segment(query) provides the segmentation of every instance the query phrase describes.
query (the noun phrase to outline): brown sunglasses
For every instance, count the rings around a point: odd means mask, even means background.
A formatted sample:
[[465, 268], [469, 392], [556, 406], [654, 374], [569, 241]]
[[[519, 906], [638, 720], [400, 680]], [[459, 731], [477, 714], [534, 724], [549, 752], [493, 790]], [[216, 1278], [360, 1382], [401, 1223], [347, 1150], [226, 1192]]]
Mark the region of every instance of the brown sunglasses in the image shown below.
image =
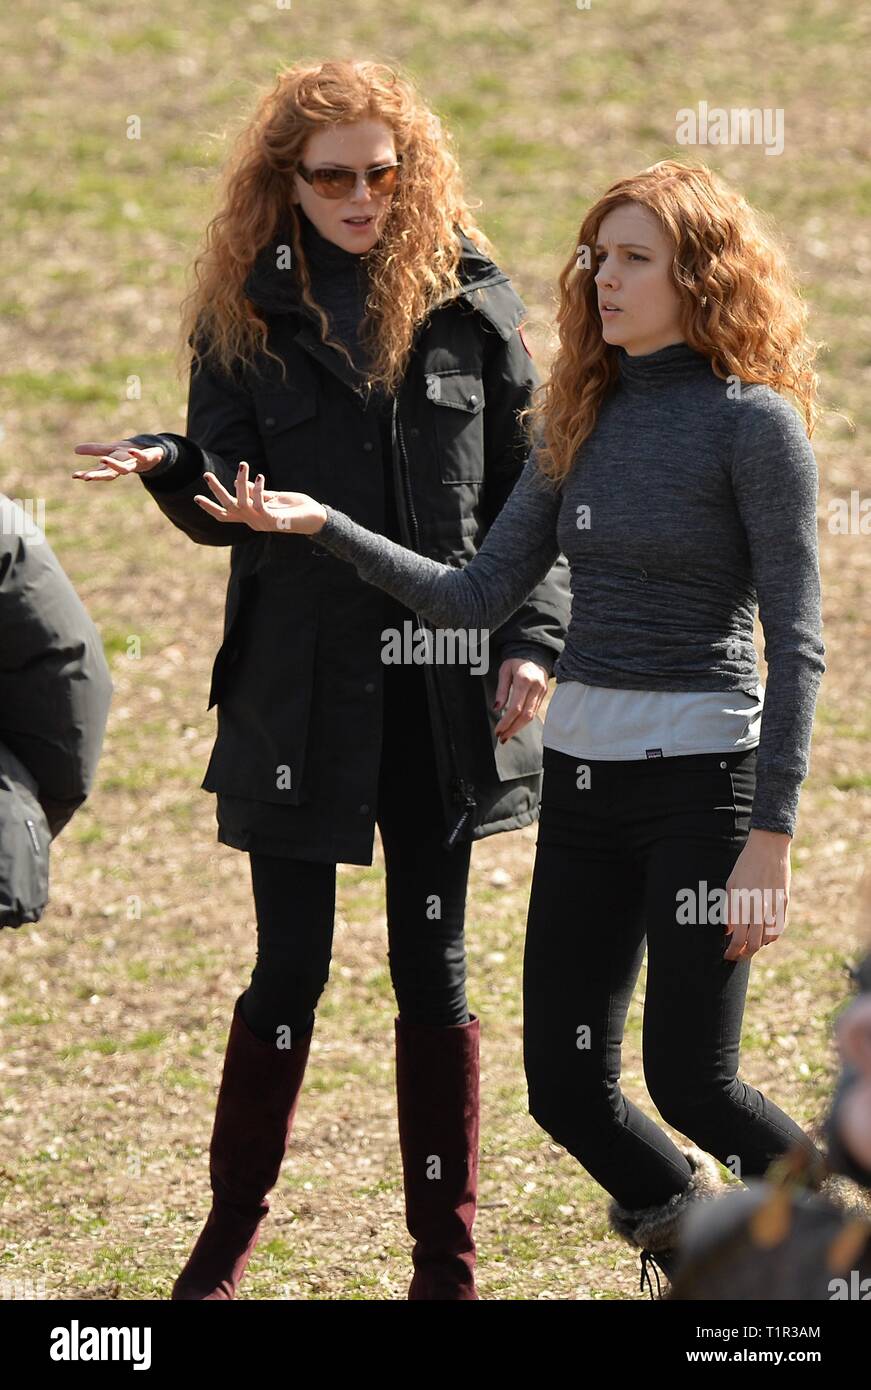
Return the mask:
[[[331, 199], [339, 199], [354, 193], [358, 176], [357, 171], [348, 168], [320, 167], [310, 170], [300, 163], [296, 167], [299, 174], [313, 189], [320, 196]], [[395, 163], [375, 166], [363, 171], [362, 175], [370, 191], [376, 194], [390, 194], [395, 190], [402, 160]]]

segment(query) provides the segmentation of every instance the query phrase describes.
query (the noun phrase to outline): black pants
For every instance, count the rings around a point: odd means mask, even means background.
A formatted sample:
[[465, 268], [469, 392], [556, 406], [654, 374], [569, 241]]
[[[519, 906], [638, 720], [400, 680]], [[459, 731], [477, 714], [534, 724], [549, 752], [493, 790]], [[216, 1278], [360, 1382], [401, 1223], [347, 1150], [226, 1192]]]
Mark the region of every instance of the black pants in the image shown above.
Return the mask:
[[[760, 1174], [795, 1142], [818, 1152], [805, 1133], [764, 1094], [737, 1078], [741, 1027], [751, 959], [723, 960], [730, 939], [717, 922], [679, 924], [678, 894], [685, 889], [699, 897], [725, 885], [747, 837], [755, 783], [756, 750], [617, 762], [581, 759], [545, 748], [543, 791], [524, 958], [524, 1052], [531, 1115], [622, 1205], [633, 1208], [661, 1203], [686, 1187], [691, 1169], [676, 1145], [619, 1088], [624, 1021], [647, 945], [648, 966], [643, 1021], [643, 1069], [648, 1093], [665, 1121], [743, 1178]], [[579, 787], [581, 766], [590, 768], [589, 786]]]
[[[423, 666], [387, 666], [384, 671], [384, 728], [376, 814], [385, 856], [389, 966], [400, 1018], [412, 1023], [442, 1026], [468, 1023], [464, 921], [471, 843], [456, 843], [449, 852], [441, 847], [448, 832], [438, 786]], [[289, 1026], [292, 1036], [307, 1031], [328, 978], [331, 958], [336, 894], [336, 865], [251, 853], [250, 860], [257, 921], [257, 959], [241, 1010], [254, 1033], [272, 1040], [279, 1025]]]

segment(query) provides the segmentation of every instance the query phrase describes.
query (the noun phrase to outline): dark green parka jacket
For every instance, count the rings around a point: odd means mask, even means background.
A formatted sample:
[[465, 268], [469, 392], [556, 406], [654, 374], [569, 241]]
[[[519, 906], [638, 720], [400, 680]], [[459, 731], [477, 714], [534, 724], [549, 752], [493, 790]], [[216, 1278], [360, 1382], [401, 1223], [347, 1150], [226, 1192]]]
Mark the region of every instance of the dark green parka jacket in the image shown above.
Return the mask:
[[[380, 432], [374, 411], [365, 411], [352, 369], [339, 352], [322, 342], [317, 321], [300, 301], [294, 277], [276, 267], [276, 250], [286, 237], [281, 231], [256, 257], [245, 290], [269, 326], [269, 348], [287, 364], [286, 385], [276, 364], [261, 353], [258, 369], [219, 373], [204, 362], [192, 363], [186, 434], [133, 435], [134, 441], [169, 443], [170, 457], [141, 480], [165, 515], [197, 544], [231, 546], [223, 641], [214, 663], [208, 707], [217, 704], [217, 738], [202, 786], [217, 794], [218, 841], [239, 849], [323, 861], [372, 864], [382, 732], [382, 594], [359, 579], [353, 568], [300, 535], [267, 533], [212, 518], [192, 499], [211, 495], [202, 473], [211, 469], [231, 492], [240, 459], [265, 476], [267, 488], [304, 492], [379, 532], [385, 524]], [[393, 404], [392, 443], [395, 496], [403, 543], [441, 562], [462, 566], [472, 558], [513, 487], [528, 454], [517, 416], [539, 379], [519, 331], [525, 308], [503, 273], [460, 232], [462, 294], [435, 307], [416, 335], [412, 357]], [[537, 819], [542, 765], [540, 719], [501, 746], [492, 733], [499, 718], [491, 709], [501, 660], [526, 655], [551, 670], [562, 647], [570, 609], [567, 565], [562, 557], [520, 609], [490, 638], [488, 675], [475, 674], [470, 665], [425, 665], [448, 845], [527, 825]]]

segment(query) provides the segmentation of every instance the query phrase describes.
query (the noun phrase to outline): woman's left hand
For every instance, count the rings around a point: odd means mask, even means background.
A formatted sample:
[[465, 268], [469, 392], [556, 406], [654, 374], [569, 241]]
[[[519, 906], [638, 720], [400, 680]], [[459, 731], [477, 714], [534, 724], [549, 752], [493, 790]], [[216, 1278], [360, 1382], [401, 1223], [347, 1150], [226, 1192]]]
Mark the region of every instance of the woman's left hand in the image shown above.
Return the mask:
[[254, 484], [250, 484], [247, 461], [239, 463], [235, 484], [235, 497], [230, 495], [213, 472], [206, 472], [203, 477], [219, 502], [197, 494], [194, 499], [202, 509], [218, 520], [237, 523], [242, 522], [257, 531], [276, 532], [289, 532], [312, 535], [320, 530], [328, 518], [324, 507], [306, 494], [265, 490], [263, 474], [258, 474]]
[[502, 711], [502, 716], [494, 731], [503, 744], [533, 719], [547, 691], [549, 677], [544, 668], [528, 658], [512, 658], [501, 662], [494, 708]]
[[786, 924], [791, 876], [789, 853], [791, 838], [786, 834], [752, 828], [727, 882], [728, 924], [723, 930], [732, 936], [723, 957], [727, 961], [752, 956], [763, 946], [771, 944], [778, 939]]

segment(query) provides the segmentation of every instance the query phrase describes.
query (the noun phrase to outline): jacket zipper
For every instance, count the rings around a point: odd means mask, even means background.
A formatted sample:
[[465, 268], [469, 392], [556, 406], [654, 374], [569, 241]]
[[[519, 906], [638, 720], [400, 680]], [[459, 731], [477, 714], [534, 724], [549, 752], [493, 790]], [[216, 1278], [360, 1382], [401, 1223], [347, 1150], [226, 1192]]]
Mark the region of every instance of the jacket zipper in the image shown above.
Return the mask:
[[[474, 786], [460, 776], [458, 758], [442, 696], [435, 664], [433, 664], [432, 674], [437, 703], [447, 738], [454, 777], [451, 784], [454, 791], [453, 799], [463, 804], [464, 810], [444, 841], [442, 846], [447, 849], [453, 848], [466, 823], [477, 807], [477, 801], [474, 795]], [[394, 433], [399, 445], [399, 455], [402, 466], [403, 490], [411, 522], [414, 547], [420, 553], [419, 530], [411, 491], [408, 461], [401, 421], [398, 410], [398, 401], [394, 396], [393, 408]], [[429, 628], [419, 614], [415, 614], [419, 629]]]

